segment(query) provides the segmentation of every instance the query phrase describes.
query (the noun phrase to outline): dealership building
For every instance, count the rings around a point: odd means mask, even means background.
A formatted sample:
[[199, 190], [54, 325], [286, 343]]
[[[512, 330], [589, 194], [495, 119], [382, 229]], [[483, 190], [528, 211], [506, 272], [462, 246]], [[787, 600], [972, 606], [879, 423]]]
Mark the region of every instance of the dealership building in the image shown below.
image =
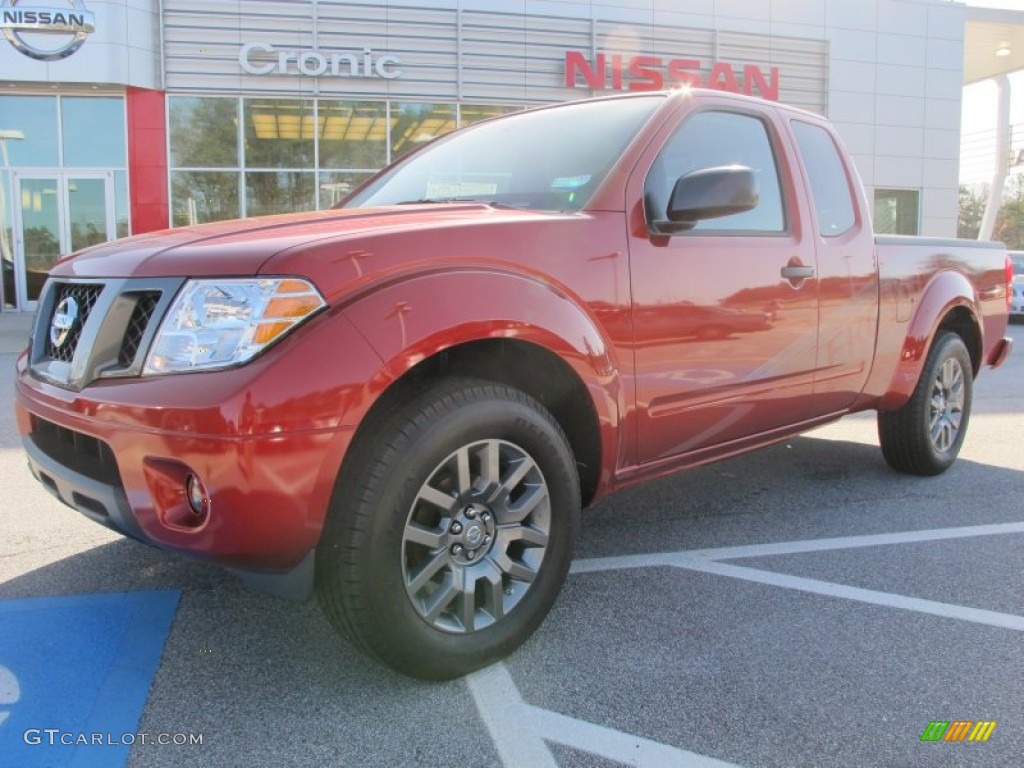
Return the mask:
[[47, 270], [61, 255], [114, 237], [223, 219], [329, 207], [370, 174], [425, 141], [478, 120], [527, 107], [603, 94], [693, 85], [753, 94], [823, 113], [833, 120], [853, 156], [874, 207], [876, 230], [952, 237], [956, 230], [962, 86], [1024, 67], [1024, 12], [982, 10], [947, 0], [403, 0], [1, 0], [0, 11], [0, 241], [4, 310], [32, 309]]

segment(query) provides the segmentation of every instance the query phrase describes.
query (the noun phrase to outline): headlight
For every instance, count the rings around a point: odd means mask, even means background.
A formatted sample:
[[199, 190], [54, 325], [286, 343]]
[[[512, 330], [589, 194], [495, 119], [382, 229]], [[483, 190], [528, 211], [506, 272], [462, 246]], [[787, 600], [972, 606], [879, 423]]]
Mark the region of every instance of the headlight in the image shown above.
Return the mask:
[[305, 280], [294, 278], [269, 278], [265, 279], [212, 279], [190, 280], [185, 283], [160, 326], [146, 360], [143, 374], [153, 374], [216, 369], [244, 363], [321, 309], [326, 304], [314, 286]]

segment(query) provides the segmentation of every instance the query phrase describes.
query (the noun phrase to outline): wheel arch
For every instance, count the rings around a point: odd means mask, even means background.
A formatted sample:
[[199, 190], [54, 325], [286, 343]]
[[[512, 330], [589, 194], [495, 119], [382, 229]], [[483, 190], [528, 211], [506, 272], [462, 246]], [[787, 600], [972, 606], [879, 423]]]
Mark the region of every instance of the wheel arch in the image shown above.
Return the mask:
[[921, 374], [928, 352], [940, 331], [950, 331], [959, 336], [967, 348], [971, 360], [972, 374], [976, 376], [982, 365], [984, 342], [978, 312], [979, 303], [974, 289], [968, 278], [959, 272], [948, 270], [936, 274], [923, 291], [915, 312], [910, 321], [897, 366], [888, 388], [879, 405], [879, 410], [887, 411], [899, 408], [909, 400]]
[[537, 400], [551, 412], [566, 434], [577, 463], [583, 507], [593, 501], [610, 480], [619, 449], [621, 416], [625, 411], [625, 397], [619, 369], [601, 327], [578, 299], [528, 276], [479, 272], [431, 274], [390, 286], [343, 310], [384, 362], [362, 407], [347, 415], [357, 427], [354, 444], [373, 421], [374, 414], [384, 413], [428, 382], [446, 376], [462, 376], [489, 380], [515, 387]]

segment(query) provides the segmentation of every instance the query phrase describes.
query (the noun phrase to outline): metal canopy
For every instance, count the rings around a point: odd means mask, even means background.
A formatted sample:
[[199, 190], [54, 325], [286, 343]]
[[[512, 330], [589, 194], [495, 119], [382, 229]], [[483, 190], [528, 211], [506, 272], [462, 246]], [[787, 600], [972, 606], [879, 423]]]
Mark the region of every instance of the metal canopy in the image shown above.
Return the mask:
[[972, 7], [967, 8], [964, 48], [964, 86], [969, 84], [1024, 69], [1024, 11]]

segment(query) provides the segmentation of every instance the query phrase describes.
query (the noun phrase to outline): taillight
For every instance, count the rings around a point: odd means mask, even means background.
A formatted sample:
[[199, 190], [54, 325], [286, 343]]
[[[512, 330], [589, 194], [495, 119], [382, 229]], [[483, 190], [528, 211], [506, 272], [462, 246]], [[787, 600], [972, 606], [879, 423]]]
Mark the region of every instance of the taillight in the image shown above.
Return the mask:
[[1011, 256], [1007, 253], [1005, 268], [1006, 294], [1007, 312], [1009, 313], [1012, 307], [1013, 289], [1013, 265]]

